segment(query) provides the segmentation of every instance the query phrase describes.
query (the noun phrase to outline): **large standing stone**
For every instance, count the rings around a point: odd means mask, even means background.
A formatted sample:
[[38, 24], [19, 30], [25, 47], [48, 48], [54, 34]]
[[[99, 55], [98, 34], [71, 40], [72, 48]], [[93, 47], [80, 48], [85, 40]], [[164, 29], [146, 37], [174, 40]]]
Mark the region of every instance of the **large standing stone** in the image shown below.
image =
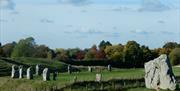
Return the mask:
[[12, 65], [11, 76], [11, 78], [17, 78], [18, 76], [18, 71], [16, 71], [15, 66], [16, 65]]
[[111, 65], [109, 63], [108, 67], [108, 71], [111, 71], [112, 69]]
[[21, 66], [19, 66], [19, 77], [20, 79], [23, 78], [23, 67]]
[[36, 66], [36, 75], [40, 75], [40, 68], [38, 64]]
[[145, 64], [145, 84], [147, 88], [154, 89], [164, 89], [175, 90], [176, 88], [176, 82], [175, 77], [173, 73], [172, 69], [168, 56], [164, 54], [165, 55], [162, 55], [157, 58], [146, 63]]
[[50, 80], [50, 72], [48, 68], [45, 68], [43, 71], [43, 81], [47, 81]]
[[71, 74], [71, 69], [72, 69], [71, 65], [68, 65], [68, 73]]
[[91, 72], [92, 72], [92, 67], [88, 66], [88, 71]]
[[30, 66], [27, 70], [27, 79], [33, 79], [33, 75], [31, 67]]
[[100, 74], [96, 74], [96, 81], [99, 82], [101, 81], [102, 75]]

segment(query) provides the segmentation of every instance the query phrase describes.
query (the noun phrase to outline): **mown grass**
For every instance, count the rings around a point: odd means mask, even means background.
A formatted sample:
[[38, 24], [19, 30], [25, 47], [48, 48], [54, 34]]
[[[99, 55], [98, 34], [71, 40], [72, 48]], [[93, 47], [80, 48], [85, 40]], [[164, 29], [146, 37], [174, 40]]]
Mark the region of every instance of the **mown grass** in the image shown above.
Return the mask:
[[[11, 79], [10, 76], [2, 77], [0, 77], [0, 89], [3, 89], [3, 91], [11, 91], [12, 89], [12, 88], [17, 90], [15, 91], [27, 91], [27, 89], [31, 89], [31, 91], [33, 91], [32, 88], [37, 89], [42, 89], [47, 88], [47, 89], [51, 87], [61, 88], [73, 83], [74, 82], [74, 78], [75, 76], [77, 77], [77, 81], [94, 81], [95, 79], [95, 74], [97, 73], [101, 73], [102, 75], [102, 80], [105, 81], [112, 79], [136, 79], [143, 78], [144, 76], [144, 70], [142, 69], [116, 69], [111, 72], [104, 70], [100, 72], [98, 70], [98, 72], [94, 70], [93, 72], [84, 71], [82, 72], [75, 72], [71, 74], [65, 73], [59, 73], [56, 81], [51, 80], [46, 82], [42, 81], [42, 76], [34, 76], [34, 79], [32, 80], [27, 80], [26, 78], [20, 79]], [[152, 91], [150, 90], [145, 88], [139, 87], [141, 88], [135, 88], [129, 89], [126, 91]], [[179, 72], [180, 68], [173, 68], [176, 75], [176, 77], [178, 73], [179, 75]], [[25, 87], [27, 88], [24, 88]]]
[[[107, 81], [111, 79], [139, 79], [144, 77], [144, 70], [143, 68], [135, 69], [121, 69], [113, 68], [112, 72], [107, 71], [106, 67], [102, 68], [104, 69], [100, 68], [93, 69], [93, 72], [88, 72], [88, 69], [85, 68], [80, 71], [82, 72], [74, 72], [71, 74], [66, 73], [68, 72], [60, 73], [59, 73], [56, 81], [51, 80], [46, 82], [42, 81], [42, 76], [34, 76], [34, 79], [32, 80], [27, 80], [26, 78], [20, 79], [11, 79], [10, 76], [0, 77], [0, 91], [12, 91], [12, 89], [18, 91], [37, 91], [39, 88], [39, 91], [40, 91], [51, 88], [52, 87], [61, 88], [73, 83], [74, 81], [74, 77], [77, 77], [77, 81], [94, 81], [96, 73], [101, 73], [102, 75], [102, 79], [103, 81]], [[10, 62], [6, 61], [0, 59], [0, 74], [10, 73], [11, 68], [10, 70], [12, 64], [18, 65], [19, 63], [22, 64], [30, 66], [34, 66], [37, 64], [39, 64], [53, 68], [59, 67], [59, 70], [63, 70], [67, 69], [67, 65], [57, 61], [44, 59], [30, 58], [15, 58], [12, 62], [12, 59]], [[132, 88], [126, 90], [128, 91], [153, 91], [143, 87], [140, 87], [136, 88]], [[173, 67], [173, 69], [175, 76], [179, 76], [180, 78], [180, 68], [177, 67]], [[79, 89], [73, 89], [75, 90], [70, 89], [73, 91], [80, 91], [78, 90], [83, 89], [85, 88], [81, 88]]]

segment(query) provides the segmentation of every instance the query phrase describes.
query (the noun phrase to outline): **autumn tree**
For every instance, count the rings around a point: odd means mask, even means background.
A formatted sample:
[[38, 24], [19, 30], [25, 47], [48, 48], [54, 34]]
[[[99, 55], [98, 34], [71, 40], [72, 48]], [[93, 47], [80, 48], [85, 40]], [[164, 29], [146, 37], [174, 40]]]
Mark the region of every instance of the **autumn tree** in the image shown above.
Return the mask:
[[35, 51], [33, 55], [33, 57], [42, 58], [47, 58], [48, 52], [51, 50], [45, 45], [36, 45], [35, 47]]
[[2, 46], [3, 54], [4, 57], [10, 57], [13, 50], [16, 44], [16, 42], [11, 42], [13, 43], [8, 43]]
[[56, 55], [56, 59], [61, 60], [67, 60], [68, 58], [68, 54], [66, 50], [62, 48], [57, 49], [55, 51]]
[[98, 50], [97, 51], [97, 47], [98, 46], [94, 45], [86, 52], [85, 57], [84, 59], [87, 60], [95, 60], [96, 58], [96, 54]]
[[76, 55], [76, 59], [79, 60], [83, 60], [85, 56], [85, 52], [81, 50], [82, 51], [79, 51]]
[[79, 48], [75, 48], [73, 49], [69, 49], [67, 50], [68, 56], [70, 59], [76, 59], [77, 53], [79, 53], [81, 50]]
[[111, 46], [107, 46], [105, 50], [106, 56], [107, 54], [108, 59], [116, 61], [123, 61], [123, 52], [124, 46], [122, 45], [113, 45]]

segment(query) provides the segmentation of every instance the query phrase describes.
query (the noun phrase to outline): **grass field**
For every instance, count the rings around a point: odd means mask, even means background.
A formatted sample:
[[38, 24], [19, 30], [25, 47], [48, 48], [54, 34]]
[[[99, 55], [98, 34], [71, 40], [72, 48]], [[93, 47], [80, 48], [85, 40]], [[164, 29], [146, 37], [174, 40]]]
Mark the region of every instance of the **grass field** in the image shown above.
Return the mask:
[[[32, 80], [27, 80], [26, 78], [20, 79], [11, 79], [10, 76], [6, 76], [0, 77], [0, 91], [12, 91], [12, 89], [15, 89], [17, 91], [38, 91], [38, 89], [42, 89], [46, 88], [48, 89], [52, 87], [60, 88], [65, 87], [70, 84], [74, 83], [74, 77], [77, 77], [77, 82], [86, 81], [94, 81], [95, 79], [95, 74], [97, 73], [101, 73], [102, 75], [102, 80], [104, 81], [108, 81], [112, 79], [140, 79], [144, 77], [144, 70], [143, 68], [135, 69], [121, 69], [113, 68], [113, 70], [114, 71], [110, 72], [105, 69], [101, 69], [97, 68], [99, 69], [93, 69], [93, 72], [88, 72], [88, 71], [84, 69], [80, 72], [74, 72], [71, 74], [66, 73], [68, 72], [62, 72], [58, 74], [58, 77], [56, 81], [51, 80], [46, 82], [42, 81], [42, 76], [34, 76], [34, 79]], [[2, 74], [4, 70], [5, 71], [9, 70], [9, 66], [10, 68], [12, 64], [19, 63], [27, 65], [32, 65], [41, 64], [49, 66], [53, 68], [54, 67], [59, 66], [59, 67], [63, 67], [67, 64], [60, 63], [62, 62], [57, 62], [49, 60], [42, 59], [26, 58], [18, 58], [14, 60], [16, 61], [14, 62], [9, 62], [2, 60], [0, 60], [0, 74]], [[130, 88], [126, 90], [128, 91], [154, 91], [152, 90], [147, 89], [144, 87], [138, 87], [134, 88]], [[173, 67], [173, 70], [176, 76], [180, 76], [180, 67]], [[29, 60], [34, 60], [30, 62], [29, 61]], [[76, 91], [76, 90], [78, 91], [79, 89], [73, 90]], [[58, 68], [60, 69], [62, 68]], [[67, 90], [69, 90], [68, 88]], [[73, 91], [72, 89], [71, 90]]]

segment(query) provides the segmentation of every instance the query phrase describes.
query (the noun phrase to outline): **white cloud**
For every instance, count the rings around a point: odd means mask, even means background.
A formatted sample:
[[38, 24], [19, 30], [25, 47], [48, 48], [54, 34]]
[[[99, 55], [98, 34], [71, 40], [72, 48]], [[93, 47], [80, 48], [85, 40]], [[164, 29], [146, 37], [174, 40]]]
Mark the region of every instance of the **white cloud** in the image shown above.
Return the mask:
[[131, 33], [140, 34], [149, 34], [153, 32], [149, 32], [144, 30], [138, 29], [134, 29], [136, 30], [132, 30]]
[[14, 10], [15, 6], [15, 3], [11, 0], [0, 0], [0, 9], [5, 9]]
[[143, 0], [142, 2], [141, 9], [140, 7], [139, 11], [162, 11], [170, 9], [170, 7], [169, 6], [162, 3], [162, 1], [158, 0]]
[[58, 0], [59, 3], [66, 4], [70, 4], [79, 6], [84, 5], [86, 5], [92, 3], [88, 0]]
[[54, 23], [54, 21], [46, 18], [44, 18], [40, 20], [40, 22], [45, 23]]
[[160, 33], [168, 35], [173, 35], [174, 33], [175, 32], [167, 31], [160, 31]]

